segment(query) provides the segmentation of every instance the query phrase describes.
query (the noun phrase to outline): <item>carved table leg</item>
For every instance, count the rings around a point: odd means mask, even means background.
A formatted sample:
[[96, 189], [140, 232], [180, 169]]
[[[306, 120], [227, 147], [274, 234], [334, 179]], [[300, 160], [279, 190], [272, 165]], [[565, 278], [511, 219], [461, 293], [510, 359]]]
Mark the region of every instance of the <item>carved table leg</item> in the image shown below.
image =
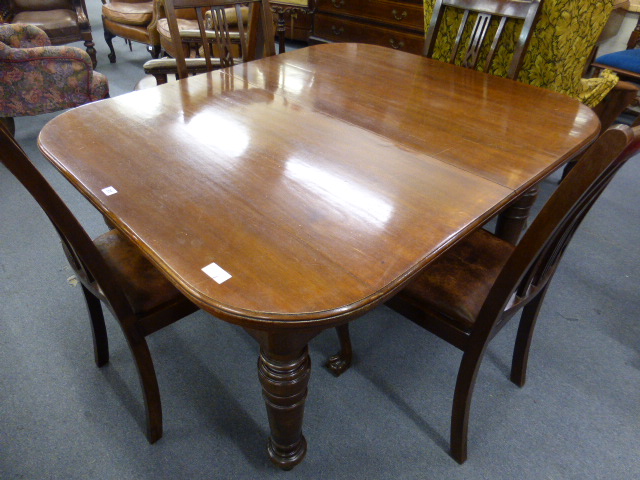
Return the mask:
[[285, 23], [286, 21], [284, 12], [278, 14], [277, 27], [277, 34], [279, 47], [278, 49], [278, 53], [281, 54], [285, 52], [285, 45], [286, 25]]
[[258, 362], [258, 370], [271, 431], [267, 446], [269, 455], [274, 464], [284, 470], [289, 470], [302, 461], [306, 453], [307, 446], [302, 430], [304, 410], [310, 373], [311, 363], [308, 352], [308, 342], [327, 327], [299, 329], [294, 328], [267, 330], [257, 330], [245, 327], [246, 332], [260, 343], [260, 354]]
[[522, 232], [525, 228], [530, 211], [537, 197], [538, 191], [536, 186], [523, 194], [509, 207], [498, 216], [496, 227], [496, 236], [513, 244], [517, 243]]
[[328, 359], [326, 366], [335, 376], [339, 376], [351, 367], [352, 359], [352, 346], [350, 338], [349, 328], [348, 324], [337, 326], [336, 329], [340, 344], [340, 351]]
[[262, 385], [265, 402], [271, 430], [271, 435], [268, 441], [268, 452], [273, 462], [282, 469], [289, 470], [302, 461], [306, 453], [306, 441], [302, 433], [302, 427], [305, 401], [307, 394], [307, 387], [310, 375], [310, 361], [307, 345], [302, 351], [292, 355], [272, 355], [261, 348], [258, 366], [260, 381]]

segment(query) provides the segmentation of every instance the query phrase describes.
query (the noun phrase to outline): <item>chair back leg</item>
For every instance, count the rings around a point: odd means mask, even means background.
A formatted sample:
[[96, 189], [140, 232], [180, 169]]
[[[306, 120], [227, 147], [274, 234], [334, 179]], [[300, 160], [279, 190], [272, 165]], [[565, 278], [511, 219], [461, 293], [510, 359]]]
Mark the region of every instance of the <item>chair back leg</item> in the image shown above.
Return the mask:
[[464, 352], [457, 377], [453, 401], [451, 417], [450, 443], [451, 455], [457, 462], [461, 464], [465, 462], [467, 458], [467, 448], [468, 428], [471, 402], [476, 379], [488, 342], [487, 338], [480, 348], [471, 348]]
[[95, 364], [99, 367], [104, 366], [109, 360], [108, 338], [101, 304], [100, 300], [93, 295], [83, 284], [82, 289], [86, 303], [90, 319], [93, 339]]
[[529, 352], [534, 330], [538, 315], [548, 288], [548, 283], [523, 309], [521, 315], [513, 352], [512, 363], [510, 378], [513, 383], [522, 388], [526, 381], [526, 373], [528, 362]]
[[162, 437], [163, 432], [162, 421], [162, 412], [160, 394], [155, 371], [151, 355], [145, 338], [139, 334], [128, 331], [123, 327], [128, 344], [134, 359], [144, 398], [145, 413], [146, 421], [146, 433], [149, 443], [153, 444]]

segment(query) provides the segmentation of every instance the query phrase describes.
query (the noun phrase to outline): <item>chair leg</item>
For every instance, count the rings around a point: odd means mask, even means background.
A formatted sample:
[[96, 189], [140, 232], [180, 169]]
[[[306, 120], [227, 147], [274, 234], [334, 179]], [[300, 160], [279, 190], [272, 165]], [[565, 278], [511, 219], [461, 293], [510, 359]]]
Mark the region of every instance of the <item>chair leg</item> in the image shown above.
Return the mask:
[[161, 46], [159, 45], [148, 45], [147, 48], [148, 52], [149, 52], [153, 59], [155, 59], [159, 58], [161, 51]]
[[93, 68], [95, 69], [97, 65], [97, 60], [95, 47], [95, 43], [91, 40], [88, 40], [83, 43], [86, 49], [86, 50], [91, 59]]
[[526, 373], [530, 347], [537, 318], [547, 290], [547, 286], [542, 290], [523, 308], [517, 334], [513, 352], [512, 365], [510, 378], [513, 383], [522, 388], [526, 381]]
[[108, 53], [108, 57], [111, 64], [116, 62], [116, 56], [112, 41], [115, 36], [106, 27], [104, 20], [104, 16], [102, 17], [103, 23], [104, 37], [108, 47], [109, 47], [110, 53]]
[[14, 118], [12, 117], [0, 117], [0, 123], [7, 129], [9, 133], [13, 136], [15, 135], [15, 125]]
[[451, 454], [455, 461], [461, 464], [465, 462], [467, 458], [467, 444], [469, 416], [472, 397], [475, 384], [475, 380], [484, 354], [484, 348], [478, 351], [465, 352], [462, 358], [458, 374], [456, 383], [452, 409], [451, 421], [450, 442]]
[[150, 352], [146, 340], [142, 338], [136, 341], [133, 336], [125, 330], [124, 332], [135, 362], [143, 394], [144, 400], [146, 423], [146, 433], [149, 443], [153, 444], [162, 437], [163, 432], [161, 400], [157, 379]]
[[327, 368], [336, 376], [339, 376], [347, 370], [351, 366], [353, 355], [348, 323], [337, 327], [336, 328], [340, 344], [340, 351], [329, 358], [326, 364]]
[[94, 353], [94, 357], [97, 367], [103, 367], [109, 360], [108, 338], [101, 304], [100, 300], [96, 297], [82, 284], [82, 289], [89, 314], [93, 337]]

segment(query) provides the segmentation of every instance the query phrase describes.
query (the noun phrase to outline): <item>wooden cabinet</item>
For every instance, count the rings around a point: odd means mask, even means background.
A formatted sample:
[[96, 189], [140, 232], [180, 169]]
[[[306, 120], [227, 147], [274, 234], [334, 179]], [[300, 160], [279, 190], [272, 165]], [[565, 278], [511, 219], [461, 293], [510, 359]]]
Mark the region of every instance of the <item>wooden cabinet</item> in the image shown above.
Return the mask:
[[418, 54], [422, 53], [424, 41], [424, 19], [422, 2], [418, 0], [317, 0], [314, 18], [314, 33], [310, 39], [311, 43], [339, 42], [358, 42], [374, 44], [402, 50]]

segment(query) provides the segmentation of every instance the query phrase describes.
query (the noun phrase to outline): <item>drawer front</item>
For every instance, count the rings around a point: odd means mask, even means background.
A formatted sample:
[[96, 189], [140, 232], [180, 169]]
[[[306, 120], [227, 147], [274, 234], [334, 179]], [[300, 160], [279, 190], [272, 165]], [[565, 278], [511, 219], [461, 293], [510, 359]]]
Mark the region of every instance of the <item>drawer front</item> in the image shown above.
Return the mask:
[[323, 14], [316, 13], [314, 17], [314, 38], [335, 42], [356, 42], [372, 44], [393, 48], [412, 53], [421, 54], [423, 49], [424, 37], [420, 34], [415, 34], [355, 21]]
[[393, 1], [375, 0], [318, 0], [317, 5], [317, 11], [338, 15], [345, 16], [364, 18], [390, 25], [397, 26], [409, 29], [424, 31], [424, 14], [422, 6], [417, 4], [410, 4]]

